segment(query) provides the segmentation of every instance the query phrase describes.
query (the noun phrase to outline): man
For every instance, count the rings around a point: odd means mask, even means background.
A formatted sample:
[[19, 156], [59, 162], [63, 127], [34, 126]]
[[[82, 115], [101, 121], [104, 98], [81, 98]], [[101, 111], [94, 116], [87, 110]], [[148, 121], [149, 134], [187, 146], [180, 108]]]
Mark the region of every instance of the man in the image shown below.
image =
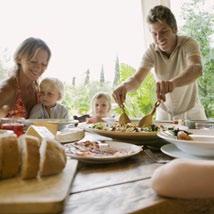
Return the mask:
[[144, 54], [140, 68], [130, 79], [122, 84], [114, 91], [113, 96], [118, 104], [122, 106], [125, 100], [127, 92], [131, 90], [137, 89], [144, 80], [147, 74], [154, 68], [153, 74], [156, 81], [156, 89], [157, 99], [163, 101], [157, 111], [156, 119], [159, 120], [186, 119], [202, 120], [206, 119], [206, 115], [198, 97], [198, 92], [196, 80], [202, 73], [202, 69], [200, 52], [198, 44], [190, 37], [182, 36], [177, 36], [177, 26], [175, 18], [169, 8], [159, 5], [151, 9], [147, 18], [147, 22], [154, 41]]

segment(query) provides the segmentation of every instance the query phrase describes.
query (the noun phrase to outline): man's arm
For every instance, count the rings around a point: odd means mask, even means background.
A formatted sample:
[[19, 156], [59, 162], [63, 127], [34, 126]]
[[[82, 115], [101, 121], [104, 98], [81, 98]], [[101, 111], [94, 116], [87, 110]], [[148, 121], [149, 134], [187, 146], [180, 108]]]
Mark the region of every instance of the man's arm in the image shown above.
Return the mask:
[[157, 82], [156, 88], [157, 98], [161, 100], [165, 101], [165, 95], [168, 93], [173, 91], [176, 87], [180, 87], [186, 85], [187, 85], [195, 81], [198, 77], [202, 75], [202, 69], [201, 60], [200, 56], [192, 56], [188, 58], [188, 63], [187, 67], [183, 73], [177, 76], [172, 79], [167, 81], [163, 81]]
[[135, 73], [135, 74], [126, 81], [124, 83], [125, 86], [127, 91], [135, 90], [139, 87], [146, 77], [149, 72], [149, 69], [142, 67]]
[[202, 75], [202, 71], [201, 58], [198, 56], [192, 56], [188, 58], [188, 65], [184, 73], [180, 75], [171, 80], [174, 82], [176, 88], [177, 87], [178, 87], [186, 85], [191, 83], [197, 79], [198, 77]]

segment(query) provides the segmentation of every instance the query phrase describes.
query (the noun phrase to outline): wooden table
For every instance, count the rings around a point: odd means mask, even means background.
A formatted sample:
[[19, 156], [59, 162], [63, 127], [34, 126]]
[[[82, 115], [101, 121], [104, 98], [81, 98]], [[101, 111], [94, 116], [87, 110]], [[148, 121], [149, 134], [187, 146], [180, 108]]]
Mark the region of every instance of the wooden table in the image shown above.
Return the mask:
[[163, 161], [160, 164], [159, 160], [171, 160], [171, 158], [156, 150], [146, 149], [138, 155], [135, 156], [117, 163], [97, 165], [78, 163], [78, 169], [68, 198], [66, 202], [63, 214], [68, 214], [72, 213], [76, 214], [93, 213], [93, 214], [98, 213], [104, 214], [105, 213], [134, 213], [157, 214], [161, 213], [165, 214], [198, 213], [214, 213], [214, 200], [187, 200], [169, 199], [157, 196], [150, 185], [150, 180], [154, 170], [161, 166]]

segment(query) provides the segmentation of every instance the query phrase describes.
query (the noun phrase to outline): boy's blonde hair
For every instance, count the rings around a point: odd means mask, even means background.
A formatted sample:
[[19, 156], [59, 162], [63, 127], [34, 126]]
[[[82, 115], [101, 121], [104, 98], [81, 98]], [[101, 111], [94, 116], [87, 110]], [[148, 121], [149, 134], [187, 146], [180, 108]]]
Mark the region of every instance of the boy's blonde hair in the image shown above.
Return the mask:
[[104, 98], [106, 99], [109, 106], [109, 110], [108, 110], [110, 113], [111, 109], [111, 99], [110, 95], [104, 92], [99, 92], [93, 96], [91, 103], [92, 109], [92, 113], [95, 114], [95, 103], [97, 99]]
[[45, 78], [41, 81], [40, 85], [40, 89], [41, 87], [44, 88], [50, 87], [56, 89], [59, 93], [59, 100], [61, 100], [63, 98], [64, 94], [64, 86], [62, 82], [62, 81], [59, 80], [59, 79], [51, 77], [47, 77], [49, 78]]

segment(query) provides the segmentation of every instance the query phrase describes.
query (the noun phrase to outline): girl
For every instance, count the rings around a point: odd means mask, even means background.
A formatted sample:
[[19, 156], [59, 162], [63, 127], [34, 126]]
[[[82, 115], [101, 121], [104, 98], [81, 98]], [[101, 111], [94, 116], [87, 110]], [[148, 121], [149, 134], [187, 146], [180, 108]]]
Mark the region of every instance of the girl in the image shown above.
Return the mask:
[[40, 39], [31, 37], [23, 41], [15, 53], [14, 58], [16, 65], [15, 71], [13, 73], [9, 78], [1, 82], [0, 87], [0, 108], [6, 105], [8, 109], [4, 116], [7, 117], [19, 117], [28, 118], [31, 110], [34, 105], [38, 103], [38, 87], [37, 80], [43, 73], [46, 69], [48, 65], [51, 56], [51, 52], [49, 48], [45, 42]]
[[91, 123], [102, 122], [104, 117], [108, 117], [110, 115], [111, 107], [111, 98], [108, 94], [101, 92], [99, 93], [97, 93], [92, 99], [92, 104], [91, 102], [92, 110], [92, 115], [91, 117], [86, 119], [87, 124], [88, 123]]

